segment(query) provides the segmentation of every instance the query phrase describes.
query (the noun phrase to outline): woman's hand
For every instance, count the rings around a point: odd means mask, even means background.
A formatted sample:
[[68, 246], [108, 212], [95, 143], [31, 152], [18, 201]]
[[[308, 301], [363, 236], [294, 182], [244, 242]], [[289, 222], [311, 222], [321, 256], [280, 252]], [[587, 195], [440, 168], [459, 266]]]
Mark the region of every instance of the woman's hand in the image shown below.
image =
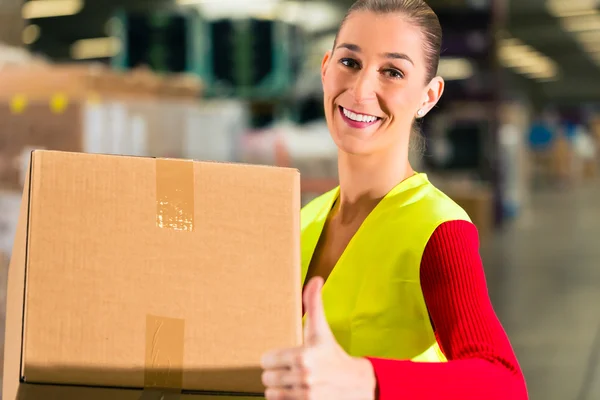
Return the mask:
[[304, 303], [307, 316], [304, 332], [304, 345], [301, 347], [278, 350], [265, 354], [262, 360], [263, 372], [263, 382], [266, 387], [265, 397], [269, 400], [294, 400], [298, 399], [331, 400], [371, 400], [375, 399], [376, 380], [371, 363], [365, 359], [352, 357], [345, 352], [337, 342], [326, 320], [322, 303], [321, 290], [324, 282], [321, 277], [311, 279], [306, 288], [304, 295]]

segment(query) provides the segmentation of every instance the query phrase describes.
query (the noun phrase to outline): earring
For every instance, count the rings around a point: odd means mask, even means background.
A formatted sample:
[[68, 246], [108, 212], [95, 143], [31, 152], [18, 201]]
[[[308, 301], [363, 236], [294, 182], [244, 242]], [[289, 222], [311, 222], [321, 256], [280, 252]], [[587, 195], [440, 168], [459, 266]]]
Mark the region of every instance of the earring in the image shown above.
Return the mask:
[[425, 111], [423, 109], [419, 109], [417, 113], [418, 117], [423, 117], [425, 115]]

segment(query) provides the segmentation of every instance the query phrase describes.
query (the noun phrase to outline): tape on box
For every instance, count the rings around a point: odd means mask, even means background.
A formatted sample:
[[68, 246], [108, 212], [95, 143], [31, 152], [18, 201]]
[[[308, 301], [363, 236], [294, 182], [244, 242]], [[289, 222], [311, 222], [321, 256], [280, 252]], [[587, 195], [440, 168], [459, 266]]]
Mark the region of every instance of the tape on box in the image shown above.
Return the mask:
[[183, 385], [183, 369], [184, 351], [185, 321], [182, 319], [162, 317], [147, 314], [146, 322], [145, 360], [144, 379], [144, 389], [140, 400], [174, 400], [179, 399]]
[[156, 159], [156, 182], [157, 226], [161, 228], [171, 229], [181, 231], [194, 231], [194, 165], [192, 161], [185, 160], [163, 159]]

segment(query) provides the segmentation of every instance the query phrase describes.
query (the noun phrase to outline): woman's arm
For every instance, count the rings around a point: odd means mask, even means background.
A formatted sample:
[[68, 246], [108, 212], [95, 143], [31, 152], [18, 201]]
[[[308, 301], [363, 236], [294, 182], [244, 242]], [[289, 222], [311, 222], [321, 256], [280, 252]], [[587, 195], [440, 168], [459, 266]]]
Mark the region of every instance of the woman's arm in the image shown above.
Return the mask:
[[449, 362], [445, 363], [417, 363], [405, 361], [370, 358], [378, 383], [379, 400], [411, 399], [470, 400], [526, 400], [528, 396], [524, 378], [508, 338], [494, 311], [489, 298], [482, 262], [479, 253], [479, 242], [477, 230], [473, 224], [465, 221], [450, 221], [437, 228], [426, 247], [421, 264], [421, 283], [427, 307], [434, 325], [438, 341]]

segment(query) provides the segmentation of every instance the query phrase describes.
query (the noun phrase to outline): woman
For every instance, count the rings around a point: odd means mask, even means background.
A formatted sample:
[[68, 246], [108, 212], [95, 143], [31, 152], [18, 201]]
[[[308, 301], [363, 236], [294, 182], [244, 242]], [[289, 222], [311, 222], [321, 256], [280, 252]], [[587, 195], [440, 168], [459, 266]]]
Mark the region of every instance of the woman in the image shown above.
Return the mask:
[[305, 312], [305, 341], [303, 347], [273, 351], [263, 357], [263, 378], [267, 399], [378, 399], [519, 400], [528, 399], [525, 382], [510, 344], [490, 304], [480, 257], [477, 231], [463, 210], [429, 183], [426, 176], [415, 172], [408, 161], [409, 145], [415, 120], [424, 116], [434, 107], [443, 92], [444, 82], [436, 73], [440, 54], [441, 30], [437, 17], [423, 0], [359, 0], [351, 8], [342, 24], [332, 50], [325, 55], [322, 64], [325, 112], [329, 130], [339, 149], [339, 187], [308, 204], [302, 211], [302, 247]]

